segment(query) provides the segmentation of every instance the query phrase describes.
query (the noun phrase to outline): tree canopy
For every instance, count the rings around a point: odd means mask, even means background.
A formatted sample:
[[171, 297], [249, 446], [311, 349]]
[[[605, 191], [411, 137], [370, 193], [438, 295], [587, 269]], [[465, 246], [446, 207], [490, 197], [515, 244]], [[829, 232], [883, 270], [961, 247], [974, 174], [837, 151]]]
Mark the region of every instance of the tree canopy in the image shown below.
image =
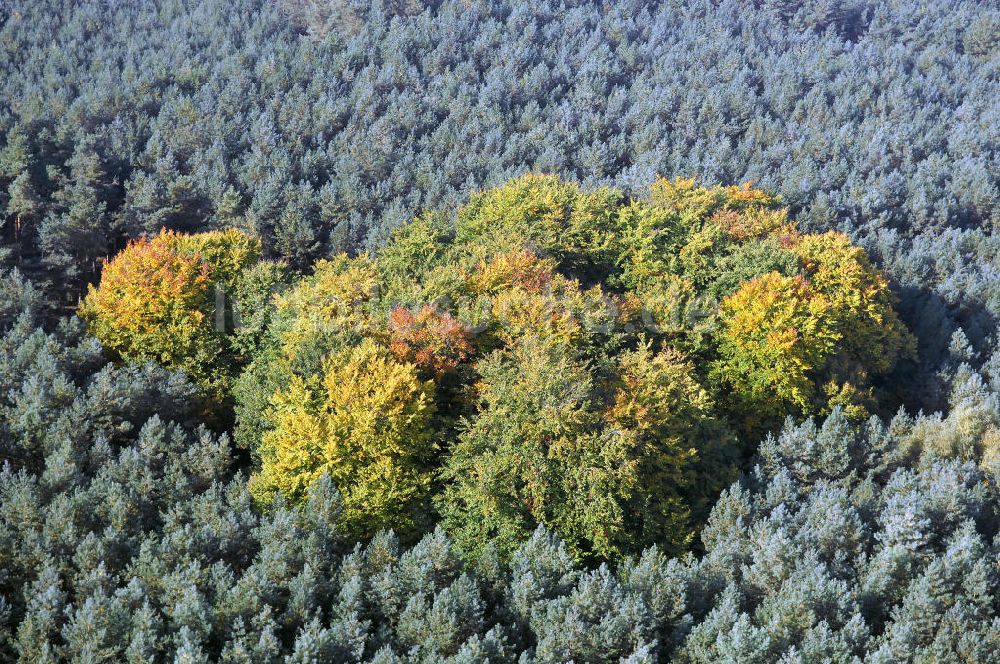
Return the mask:
[[1000, 9], [978, 0], [208, 0], [3, 0], [0, 4], [0, 565], [0, 662], [435, 663], [1000, 662], [1000, 263], [1000, 138], [997, 117]]
[[88, 322], [88, 329], [108, 349], [131, 361], [153, 360], [165, 366], [184, 370], [213, 393], [220, 393], [233, 369], [234, 359], [226, 337], [232, 326], [231, 300], [227, 311], [227, 292], [234, 293], [243, 272], [260, 258], [260, 243], [237, 230], [187, 235], [165, 230], [154, 237], [135, 240], [104, 267], [99, 285], [91, 286], [80, 307], [80, 316]]
[[[326, 474], [311, 484], [299, 503], [278, 500], [259, 510], [227, 440], [198, 426], [192, 399], [199, 389], [184, 376], [147, 364], [110, 365], [77, 320], [44, 330], [43, 295], [14, 271], [0, 276], [0, 415], [4, 464], [0, 472], [0, 656], [5, 661], [270, 661], [453, 662], [679, 662], [839, 660], [984, 662], [1000, 657], [995, 563], [1000, 504], [997, 494], [1000, 404], [982, 377], [966, 369], [954, 383], [951, 414], [853, 422], [838, 408], [824, 422], [790, 423], [763, 443], [754, 470], [721, 494], [700, 534], [704, 555], [671, 558], [655, 545], [614, 566], [582, 566], [555, 534], [540, 527], [503, 559], [489, 546], [472, 565], [443, 530], [432, 531], [408, 547], [386, 530], [357, 545], [344, 500]], [[670, 399], [687, 399], [690, 416], [701, 406], [677, 359], [642, 347], [625, 354], [614, 417], [641, 435], [660, 435], [635, 425], [640, 415]], [[370, 341], [344, 357], [369, 352]]]
[[429, 511], [429, 496], [460, 549], [476, 558], [489, 546], [508, 556], [542, 524], [555, 531], [579, 559], [619, 559], [654, 542], [672, 552], [685, 551], [710, 507], [711, 496], [731, 480], [754, 440], [790, 414], [824, 414], [839, 406], [859, 421], [880, 406], [870, 380], [893, 369], [897, 358], [912, 352], [912, 339], [892, 308], [893, 297], [884, 278], [842, 234], [801, 234], [775, 197], [748, 186], [703, 188], [688, 180], [657, 180], [647, 198], [632, 199], [613, 189], [588, 190], [554, 176], [528, 175], [477, 194], [454, 214], [454, 225], [438, 215], [427, 215], [398, 230], [379, 254], [319, 263], [313, 274], [275, 298], [275, 315], [236, 391], [239, 441], [254, 450], [262, 465], [253, 482], [260, 496], [302, 499], [308, 486], [325, 472], [340, 486], [348, 512], [364, 505], [367, 536], [386, 524], [377, 514], [396, 513], [395, 527], [405, 533], [407, 510]]

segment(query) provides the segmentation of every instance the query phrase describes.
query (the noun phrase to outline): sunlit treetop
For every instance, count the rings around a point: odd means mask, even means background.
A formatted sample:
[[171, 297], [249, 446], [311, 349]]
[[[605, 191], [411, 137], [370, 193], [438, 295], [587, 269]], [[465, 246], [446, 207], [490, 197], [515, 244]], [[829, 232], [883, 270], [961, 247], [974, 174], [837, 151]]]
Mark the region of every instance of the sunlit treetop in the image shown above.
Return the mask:
[[105, 264], [99, 285], [90, 287], [79, 313], [87, 321], [90, 332], [109, 349], [129, 361], [155, 361], [169, 367], [186, 370], [197, 382], [217, 393], [226, 374], [230, 371], [226, 335], [233, 316], [226, 309], [228, 292], [233, 289], [242, 271], [256, 263], [260, 255], [260, 245], [257, 240], [238, 231], [216, 231], [195, 235], [187, 235], [165, 230], [155, 236], [138, 238]]
[[[428, 214], [397, 230], [377, 255], [322, 261], [292, 289], [276, 298], [269, 348], [248, 372], [241, 421], [254, 422], [250, 444], [264, 461], [256, 486], [297, 497], [323, 467], [338, 477], [346, 493], [375, 491], [377, 485], [358, 485], [374, 468], [345, 474], [326, 450], [352, 445], [345, 430], [319, 427], [330, 415], [325, 389], [341, 379], [338, 359], [364, 346], [372, 367], [388, 373], [387, 357], [431, 386], [421, 398], [433, 401], [433, 414], [424, 423], [441, 451], [417, 458], [408, 473], [440, 473], [446, 489], [433, 501], [463, 548], [475, 552], [491, 541], [509, 552], [541, 522], [562, 534], [578, 557], [616, 558], [654, 541], [681, 550], [740, 453], [736, 435], [748, 440], [781, 423], [785, 415], [824, 413], [839, 405], [851, 417], [862, 418], [879, 403], [871, 378], [890, 371], [898, 358], [912, 351], [911, 338], [896, 316], [887, 282], [846, 236], [802, 234], [776, 197], [749, 185], [700, 187], [691, 180], [656, 180], [648, 197], [631, 200], [613, 189], [587, 190], [553, 176], [531, 174], [477, 194], [452, 215]], [[358, 409], [374, 407], [375, 392], [358, 393]], [[390, 452], [372, 437], [372, 463]], [[282, 409], [294, 395], [296, 416]]]

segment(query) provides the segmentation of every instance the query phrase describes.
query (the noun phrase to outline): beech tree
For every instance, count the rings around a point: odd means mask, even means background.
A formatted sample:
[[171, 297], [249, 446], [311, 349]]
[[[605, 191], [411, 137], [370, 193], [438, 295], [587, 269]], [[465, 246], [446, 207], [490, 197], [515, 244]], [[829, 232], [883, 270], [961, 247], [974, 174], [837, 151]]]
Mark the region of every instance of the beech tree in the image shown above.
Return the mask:
[[791, 277], [772, 272], [742, 284], [737, 291], [723, 300], [720, 320], [719, 359], [712, 371], [719, 383], [732, 386], [749, 414], [756, 411], [764, 423], [783, 417], [790, 407], [804, 414], [827, 412], [837, 404], [856, 417], [865, 417], [874, 400], [870, 390], [870, 377], [888, 372], [901, 356], [914, 356], [914, 340], [893, 310], [894, 298], [883, 275], [873, 268], [862, 249], [852, 246], [847, 237], [833, 232], [820, 235], [785, 234], [780, 242], [802, 262], [801, 274]]
[[390, 314], [389, 325], [390, 349], [398, 359], [414, 363], [424, 373], [439, 380], [469, 358], [473, 351], [468, 326], [447, 312], [439, 313], [431, 305], [424, 305], [415, 314], [403, 307], [395, 307]]
[[837, 329], [832, 325], [829, 300], [813, 290], [804, 277], [785, 277], [773, 272], [744, 284], [722, 303], [719, 351], [723, 359], [714, 367], [718, 382], [733, 385], [749, 413], [759, 408], [764, 417], [780, 416], [789, 404], [806, 412], [812, 409], [817, 396], [816, 375], [835, 350], [839, 337]]
[[110, 350], [131, 361], [154, 360], [166, 366], [186, 371], [212, 394], [219, 397], [233, 368], [226, 339], [226, 324], [231, 321], [231, 312], [217, 308], [217, 298], [225, 305], [225, 288], [233, 289], [242, 271], [256, 261], [259, 254], [259, 242], [237, 231], [213, 232], [193, 236], [164, 231], [152, 238], [142, 238], [133, 242], [120, 254], [105, 264], [100, 285], [90, 287], [79, 313], [88, 323], [88, 330]]
[[325, 474], [337, 485], [344, 501], [344, 522], [356, 537], [369, 537], [382, 528], [393, 528], [406, 533], [420, 516], [414, 513], [431, 486], [428, 465], [436, 442], [429, 422], [434, 412], [433, 383], [421, 380], [414, 364], [398, 362], [384, 349], [369, 339], [357, 346], [332, 355], [325, 360], [321, 381], [307, 381], [293, 376], [290, 386], [275, 393], [267, 418], [273, 427], [263, 435], [258, 452], [261, 458], [261, 471], [252, 478], [250, 488], [257, 499], [267, 503], [277, 492], [292, 500], [305, 499], [310, 486]]

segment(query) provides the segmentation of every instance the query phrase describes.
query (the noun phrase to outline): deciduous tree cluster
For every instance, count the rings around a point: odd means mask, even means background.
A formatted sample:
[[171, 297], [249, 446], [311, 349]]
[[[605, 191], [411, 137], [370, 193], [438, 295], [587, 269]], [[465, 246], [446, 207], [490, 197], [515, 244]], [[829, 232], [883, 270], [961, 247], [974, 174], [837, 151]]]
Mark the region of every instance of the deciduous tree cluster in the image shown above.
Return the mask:
[[261, 466], [250, 484], [259, 500], [303, 499], [309, 486], [325, 473], [340, 487], [348, 520], [356, 516], [361, 536], [391, 525], [403, 536], [414, 522], [407, 514], [440, 514], [444, 526], [466, 554], [476, 558], [489, 546], [508, 556], [541, 524], [557, 533], [579, 559], [619, 559], [654, 543], [673, 553], [686, 550], [715, 493], [731, 480], [755, 438], [780, 424], [785, 415], [827, 414], [837, 406], [859, 421], [879, 406], [870, 378], [890, 372], [899, 356], [912, 356], [912, 338], [895, 314], [887, 281], [843, 234], [801, 234], [775, 198], [750, 186], [702, 188], [690, 180], [656, 181], [648, 198], [632, 200], [613, 188], [588, 191], [553, 176], [528, 175], [479, 194], [456, 212], [454, 224], [430, 214], [397, 231], [380, 254], [319, 263], [313, 275], [275, 298], [275, 314], [237, 388], [238, 441], [253, 450]]
[[91, 333], [110, 351], [129, 361], [155, 361], [167, 367], [184, 370], [211, 393], [221, 397], [236, 362], [227, 335], [233, 325], [232, 299], [237, 295], [244, 272], [260, 258], [260, 242], [238, 231], [231, 230], [187, 235], [166, 230], [152, 238], [142, 238], [132, 243], [103, 268], [99, 286], [91, 286], [79, 310]]

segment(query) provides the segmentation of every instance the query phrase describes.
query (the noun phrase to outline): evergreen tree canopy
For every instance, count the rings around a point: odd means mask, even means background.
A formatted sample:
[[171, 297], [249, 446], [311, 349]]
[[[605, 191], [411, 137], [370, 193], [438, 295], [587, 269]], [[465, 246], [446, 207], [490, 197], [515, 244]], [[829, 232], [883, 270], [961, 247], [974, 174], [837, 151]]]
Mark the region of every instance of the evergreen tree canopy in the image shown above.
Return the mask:
[[[615, 566], [583, 567], [556, 536], [539, 527], [504, 560], [490, 546], [469, 566], [444, 531], [433, 531], [408, 548], [388, 531], [355, 546], [345, 502], [326, 474], [311, 484], [298, 505], [279, 500], [259, 510], [225, 439], [196, 426], [193, 383], [153, 365], [109, 366], [79, 321], [67, 320], [49, 332], [39, 328], [41, 297], [15, 272], [0, 278], [5, 307], [0, 348], [0, 415], [4, 464], [0, 472], [0, 657], [5, 661], [271, 661], [580, 662], [855, 661], [991, 661], [1000, 656], [996, 536], [1000, 527], [997, 467], [1000, 402], [972, 372], [954, 386], [955, 411], [946, 417], [897, 415], [890, 423], [852, 423], [838, 408], [822, 423], [791, 424], [763, 443], [754, 472], [722, 493], [702, 533], [704, 557], [669, 558], [654, 546]], [[645, 406], [649, 390], [683, 397], [683, 384], [669, 379], [678, 361], [640, 348], [623, 358], [628, 395], [616, 402], [616, 416], [627, 426]]]

